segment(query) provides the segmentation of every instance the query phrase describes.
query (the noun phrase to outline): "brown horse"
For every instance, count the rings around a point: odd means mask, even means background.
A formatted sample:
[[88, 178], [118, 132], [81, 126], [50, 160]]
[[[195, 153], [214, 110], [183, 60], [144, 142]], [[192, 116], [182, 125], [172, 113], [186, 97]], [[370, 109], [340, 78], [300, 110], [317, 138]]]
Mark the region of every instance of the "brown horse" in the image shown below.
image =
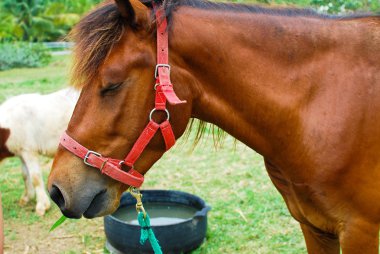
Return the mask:
[[[175, 92], [188, 103], [168, 107], [171, 115], [170, 120], [177, 139], [183, 134], [190, 119], [195, 118], [215, 124], [262, 155], [269, 175], [284, 199], [293, 217], [300, 222], [309, 253], [339, 253], [340, 246], [344, 253], [378, 253], [378, 245], [380, 218], [380, 16], [333, 17], [320, 15], [308, 10], [272, 9], [250, 6], [204, 2], [200, 0], [165, 0], [161, 5], [169, 22], [169, 59]], [[76, 43], [73, 79], [83, 90], [69, 125], [67, 133], [84, 146], [108, 156], [121, 159], [127, 154], [147, 123], [149, 111], [154, 107], [154, 74], [156, 62], [156, 25], [151, 4], [131, 0], [104, 3], [83, 19], [73, 32]], [[81, 160], [60, 146], [49, 179], [48, 187], [53, 199], [67, 216], [79, 218], [83, 215], [88, 218], [112, 213], [118, 207], [120, 195], [128, 187], [85, 165]], [[136, 169], [143, 174], [164, 154], [165, 146], [162, 134], [156, 134], [136, 164]]]

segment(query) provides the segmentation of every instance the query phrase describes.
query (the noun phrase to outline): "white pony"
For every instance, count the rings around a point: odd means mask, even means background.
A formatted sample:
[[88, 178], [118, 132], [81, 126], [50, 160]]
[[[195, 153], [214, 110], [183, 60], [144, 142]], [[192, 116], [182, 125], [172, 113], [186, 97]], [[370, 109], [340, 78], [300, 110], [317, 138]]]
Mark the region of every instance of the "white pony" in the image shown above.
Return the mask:
[[46, 193], [39, 164], [38, 155], [40, 154], [52, 157], [55, 155], [59, 142], [60, 135], [63, 133], [67, 126], [80, 93], [72, 88], [67, 88], [47, 95], [33, 94], [25, 94], [13, 97], [5, 101], [0, 107], [0, 162], [4, 157], [17, 156], [22, 160], [22, 171], [25, 184], [25, 191], [21, 198], [20, 203], [25, 204], [36, 195], [36, 213], [41, 216], [50, 208], [50, 200]]

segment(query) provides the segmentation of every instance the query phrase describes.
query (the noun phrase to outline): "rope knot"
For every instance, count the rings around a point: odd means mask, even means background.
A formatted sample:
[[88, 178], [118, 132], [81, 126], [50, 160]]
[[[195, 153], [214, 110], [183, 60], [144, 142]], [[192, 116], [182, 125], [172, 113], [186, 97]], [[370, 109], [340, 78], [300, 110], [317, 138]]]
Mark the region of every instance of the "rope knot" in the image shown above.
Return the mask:
[[150, 224], [150, 219], [149, 215], [140, 211], [138, 214], [138, 221], [141, 228], [140, 244], [143, 245], [145, 244], [146, 240], [149, 240], [155, 254], [162, 254], [162, 251], [157, 239], [156, 238]]

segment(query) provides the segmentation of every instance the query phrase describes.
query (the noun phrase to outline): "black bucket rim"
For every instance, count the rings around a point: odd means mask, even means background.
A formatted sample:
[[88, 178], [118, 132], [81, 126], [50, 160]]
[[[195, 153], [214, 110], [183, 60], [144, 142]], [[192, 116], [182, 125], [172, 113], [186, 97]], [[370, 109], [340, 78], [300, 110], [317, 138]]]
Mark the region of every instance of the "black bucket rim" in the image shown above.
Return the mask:
[[[211, 206], [210, 206], [201, 198], [200, 197], [190, 193], [182, 191], [176, 190], [153, 189], [146, 189], [144, 190], [140, 190], [141, 194], [152, 192], [153, 192], [176, 193], [185, 196], [189, 197], [195, 200], [200, 204], [201, 208], [196, 212], [195, 212], [193, 216], [185, 220], [178, 223], [171, 224], [165, 225], [151, 225], [152, 228], [169, 227], [178, 225], [186, 223], [193, 220], [197, 217], [206, 217], [208, 212], [211, 210]], [[132, 224], [118, 218], [113, 215], [115, 213], [113, 213], [104, 217], [104, 219], [109, 219], [121, 224], [128, 225], [129, 227], [136, 228], [140, 228], [140, 225]], [[126, 206], [127, 205], [122, 203], [126, 198], [126, 196], [131, 195], [130, 193], [126, 191], [122, 195], [120, 199], [120, 203], [117, 210], [115, 212], [122, 207]], [[198, 216], [195, 215], [198, 213]]]

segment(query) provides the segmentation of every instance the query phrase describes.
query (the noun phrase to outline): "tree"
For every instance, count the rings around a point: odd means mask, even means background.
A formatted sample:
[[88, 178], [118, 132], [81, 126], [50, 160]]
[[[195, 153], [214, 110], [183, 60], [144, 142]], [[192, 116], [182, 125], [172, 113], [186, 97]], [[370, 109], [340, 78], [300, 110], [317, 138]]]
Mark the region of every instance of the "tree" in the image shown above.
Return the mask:
[[41, 0], [3, 0], [0, 6], [0, 37], [3, 40], [20, 40], [36, 42], [37, 41], [53, 41], [65, 36], [74, 24], [79, 21], [81, 15], [86, 11], [100, 1], [98, 0]]

